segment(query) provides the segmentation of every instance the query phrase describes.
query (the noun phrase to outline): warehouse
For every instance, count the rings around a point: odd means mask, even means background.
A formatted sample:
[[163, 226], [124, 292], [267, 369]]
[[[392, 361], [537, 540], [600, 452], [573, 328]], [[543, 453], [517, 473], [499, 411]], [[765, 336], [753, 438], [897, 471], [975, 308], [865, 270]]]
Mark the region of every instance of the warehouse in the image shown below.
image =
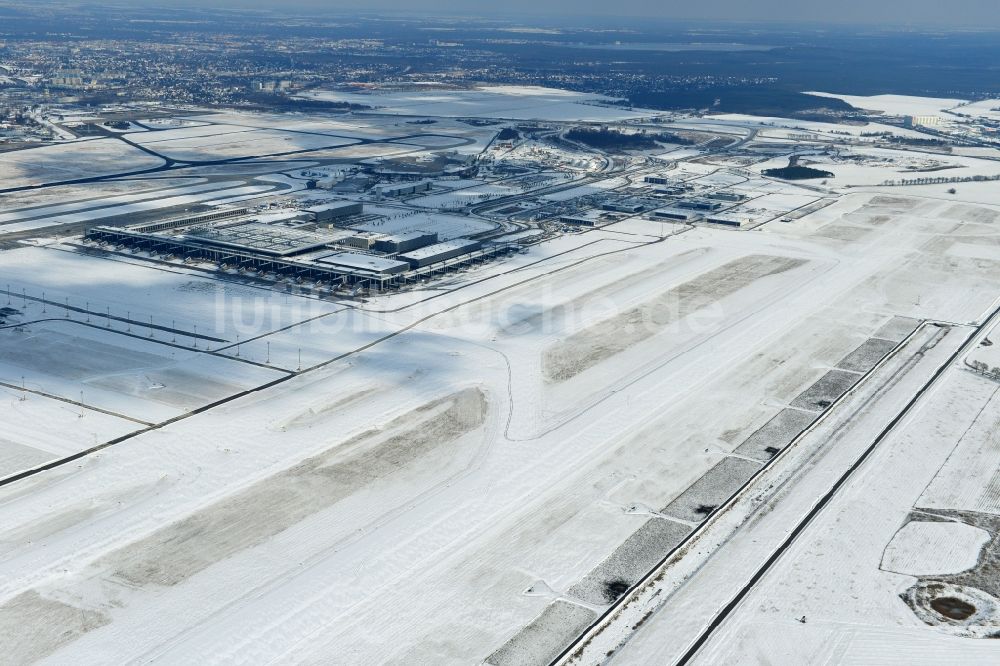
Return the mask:
[[746, 197], [746, 196], [740, 193], [721, 191], [705, 194], [706, 198], [720, 201], [735, 202], [743, 201]]
[[578, 226], [594, 227], [608, 223], [608, 220], [604, 219], [598, 211], [588, 211], [587, 212], [568, 215], [563, 215], [559, 217], [559, 221], [564, 224], [568, 224]]
[[682, 221], [689, 221], [698, 218], [699, 215], [691, 211], [685, 211], [669, 209], [662, 209], [660, 210], [654, 211], [653, 215], [658, 218]]
[[322, 204], [303, 209], [303, 212], [307, 214], [311, 220], [321, 224], [329, 224], [336, 220], [355, 215], [360, 215], [363, 211], [363, 204], [356, 202], [343, 200], [339, 201]]
[[376, 195], [380, 197], [398, 197], [416, 193], [429, 191], [431, 189], [432, 181], [426, 180], [413, 183], [386, 184], [376, 186], [375, 191]]
[[645, 205], [643, 202], [629, 199], [629, 200], [612, 201], [601, 203], [602, 210], [606, 211], [630, 214], [636, 214], [645, 210]]
[[653, 188], [654, 196], [680, 196], [694, 189], [690, 186], [684, 185], [674, 185], [672, 186], [659, 187]]
[[373, 245], [373, 249], [380, 252], [393, 253], [408, 252], [423, 247], [434, 244], [438, 242], [438, 234], [434, 232], [415, 231], [410, 233], [389, 235], [385, 235], [377, 239]]
[[716, 215], [716, 216], [707, 217], [706, 221], [710, 223], [734, 227], [740, 228], [748, 225], [753, 221], [749, 218], [735, 215], [725, 216]]
[[677, 202], [675, 205], [680, 208], [684, 208], [696, 210], [713, 211], [719, 210], [722, 206], [721, 202], [713, 201], [707, 201], [703, 199], [691, 199]]
[[386, 258], [347, 252], [340, 252], [323, 256], [315, 259], [316, 262], [353, 271], [363, 271], [383, 275], [388, 275], [406, 272], [410, 267], [409, 263]]
[[418, 268], [446, 260], [479, 250], [482, 246], [480, 242], [469, 239], [458, 238], [414, 250], [397, 256], [398, 260], [408, 262], [412, 268]]

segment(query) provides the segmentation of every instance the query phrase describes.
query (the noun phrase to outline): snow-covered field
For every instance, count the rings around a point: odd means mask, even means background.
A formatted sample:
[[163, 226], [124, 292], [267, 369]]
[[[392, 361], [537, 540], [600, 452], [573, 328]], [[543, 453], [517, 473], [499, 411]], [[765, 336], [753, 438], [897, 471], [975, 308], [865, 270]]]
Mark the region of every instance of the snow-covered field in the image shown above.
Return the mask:
[[[39, 626], [31, 642], [11, 648], [16, 656], [189, 660], [207, 652], [233, 659], [307, 660], [336, 652], [350, 662], [467, 663], [488, 658], [558, 598], [577, 609], [574, 595], [600, 596], [615, 576], [635, 576], [673, 536], [654, 512], [686, 516], [701, 503], [717, 501], [760, 463], [735, 467], [730, 452], [896, 315], [966, 321], [982, 315], [1000, 287], [1000, 274], [987, 262], [946, 253], [950, 245], [989, 231], [983, 222], [956, 226], [946, 202], [856, 196], [793, 224], [750, 235], [695, 229], [663, 244], [608, 229], [556, 240], [508, 261], [447, 279], [435, 290], [383, 297], [347, 310], [240, 286], [227, 298], [214, 280], [40, 248], [8, 253], [1, 277], [55, 302], [92, 299], [140, 322], [147, 316], [232, 342], [252, 328], [266, 335], [212, 357], [186, 341], [180, 349], [137, 325], [128, 338], [122, 322], [92, 327], [50, 305], [55, 320], [10, 333], [5, 368], [40, 390], [83, 395], [133, 418], [156, 420], [307, 367], [320, 367], [112, 447], [71, 476], [35, 477], [35, 493], [5, 494], [9, 533], [0, 621], [34, 627], [35, 617], [63, 618], [59, 634]], [[844, 223], [867, 230], [863, 237], [839, 246], [822, 233]], [[557, 646], [579, 621], [557, 616]], [[102, 499], [80, 506], [82, 487], [102, 487]], [[15, 351], [28, 335], [42, 338], [27, 357]], [[399, 217], [394, 232], [428, 222]], [[694, 495], [684, 491], [712, 468], [713, 472]], [[65, 364], [44, 362], [44, 356], [86, 359]], [[50, 265], [43, 283], [31, 266]], [[89, 276], [69, 287], [65, 274]], [[612, 556], [631, 537], [632, 549]]]
[[808, 94], [840, 99], [857, 108], [883, 112], [889, 115], [903, 116], [908, 115], [939, 115], [944, 111], [966, 103], [968, 100], [895, 95], [858, 96], [819, 92], [809, 92]]
[[11, 233], [52, 228], [74, 223], [94, 221], [106, 217], [123, 215], [181, 206], [188, 206], [202, 203], [215, 205], [234, 202], [248, 198], [255, 198], [275, 188], [268, 185], [250, 185], [218, 190], [212, 190], [195, 194], [186, 194], [166, 197], [94, 210], [90, 210], [46, 218], [37, 219], [0, 226], [0, 235]]
[[[236, 158], [268, 156], [303, 151], [339, 147], [354, 144], [355, 139], [316, 134], [286, 132], [278, 130], [252, 130], [230, 131], [208, 134], [208, 126], [190, 129], [174, 130], [143, 135], [145, 147], [165, 157], [182, 161], [201, 162]], [[189, 133], [193, 134], [169, 139], [161, 139], [160, 135], [168, 133]]]
[[193, 179], [188, 181], [176, 181], [187, 185], [181, 187], [166, 189], [167, 183], [163, 183], [165, 189], [160, 189], [133, 194], [128, 194], [113, 196], [106, 196], [86, 201], [69, 203], [47, 206], [37, 206], [20, 210], [16, 210], [0, 213], [0, 224], [6, 224], [12, 222], [33, 218], [51, 216], [71, 212], [105, 207], [160, 197], [165, 193], [176, 194], [189, 194], [226, 186], [225, 182], [205, 185], [203, 179]]
[[[784, 183], [758, 173], [789, 159], [723, 154], [672, 164], [609, 158], [602, 180], [546, 196], [551, 203], [618, 189], [637, 191], [656, 168], [705, 192], [725, 188], [753, 198], [741, 207], [761, 217], [806, 211], [747, 231], [633, 220], [548, 238], [520, 253], [390, 293], [342, 300], [299, 294], [291, 281], [269, 285], [232, 271], [53, 241], [0, 251], [0, 480], [111, 441], [109, 446], [0, 487], [0, 634], [10, 663], [250, 663], [547, 664], [629, 589], [654, 572], [568, 661], [583, 664], [673, 663], [874, 441], [882, 442], [736, 607], [695, 661], [729, 663], [992, 663], [1000, 648], [968, 637], [1000, 631], [1000, 587], [991, 568], [1000, 554], [999, 446], [998, 350], [977, 327], [1000, 301], [1000, 208], [959, 193], [876, 185], [925, 159], [955, 162], [955, 174], [985, 174], [994, 162], [967, 155], [935, 155], [855, 145], [801, 159], [837, 173], [830, 183]], [[375, 112], [332, 116], [223, 113], [129, 137], [174, 157], [209, 159], [278, 151], [289, 144], [336, 146], [309, 154], [309, 160], [358, 160], [458, 137], [487, 142], [499, 126], [473, 127], [443, 116], [604, 119], [632, 115], [579, 94], [530, 88], [482, 88], [475, 91], [335, 95], [339, 99], [380, 106]], [[132, 211], [174, 200], [191, 203], [252, 196], [277, 183], [302, 187], [302, 161], [248, 164], [272, 172], [247, 185], [221, 165], [184, 171], [216, 182], [163, 180], [163, 193], [82, 186], [68, 200], [14, 196], [3, 227]], [[486, 219], [419, 209], [520, 192], [516, 179], [487, 183], [489, 170], [414, 201], [364, 201], [369, 220], [351, 228], [388, 233], [435, 230], [443, 240], [495, 230]], [[762, 129], [773, 146], [800, 129], [733, 117], [684, 120], [684, 126], [745, 136]], [[408, 114], [437, 114], [437, 124], [410, 124]], [[525, 175], [541, 188], [550, 170]]]
[[0, 171], [3, 175], [3, 189], [12, 188], [40, 183], [50, 183], [153, 168], [164, 164], [163, 160], [145, 153], [116, 139], [108, 138], [72, 142], [0, 154]]
[[172, 333], [160, 332], [159, 339], [151, 338], [137, 323], [123, 324], [112, 330], [97, 323], [94, 316], [91, 323], [57, 318], [47, 321], [27, 321], [16, 328], [3, 329], [0, 335], [0, 375], [5, 383], [65, 398], [148, 423], [159, 422], [279, 377], [281, 373], [217, 356], [206, 355], [163, 343], [172, 338]]
[[321, 115], [222, 112], [201, 116], [193, 116], [219, 125], [235, 126], [250, 129], [276, 129], [289, 131], [310, 132], [360, 139], [381, 140], [426, 132], [427, 128], [423, 126], [410, 124], [405, 119], [372, 117], [359, 114], [348, 114], [332, 117]]
[[[218, 338], [209, 345], [212, 349], [235, 342], [237, 335], [247, 338], [337, 310], [335, 305], [236, 282], [221, 281], [197, 270], [161, 266], [153, 268], [137, 259], [119, 256], [102, 259], [86, 256], [58, 246], [33, 247], [4, 252], [0, 268], [0, 305], [6, 307], [8, 286], [10, 290], [10, 308], [28, 308], [26, 316], [39, 317], [41, 307], [37, 302], [44, 292], [49, 315], [59, 318], [64, 316], [64, 304], [91, 312], [91, 323], [105, 325], [108, 308], [112, 316], [130, 319], [141, 337], [149, 333], [143, 326], [152, 315], [154, 324], [178, 329], [177, 342], [182, 346], [191, 346], [193, 339], [184, 337], [183, 332]], [[85, 313], [70, 311], [71, 318], [76, 321], [87, 319]], [[112, 319], [112, 329], [124, 329], [124, 322]], [[156, 331], [156, 339], [173, 341], [173, 337]]]
[[[891, 436], [849, 487], [824, 512], [749, 596], [701, 656], [699, 663], [727, 663], [751, 654], [758, 661], [812, 663], [831, 659], [844, 664], [992, 663], [1000, 657], [995, 641], [956, 638], [994, 633], [998, 625], [996, 579], [986, 564], [995, 557], [996, 523], [990, 512], [956, 511], [961, 505], [930, 489], [939, 482], [957, 481], [941, 477], [968, 440], [983, 442], [997, 421], [996, 384], [976, 379], [956, 364], [918, 412]], [[974, 605], [970, 619], [953, 619], [940, 613], [955, 599]], [[638, 645], [611, 663], [639, 663], [635, 658], [657, 654]], [[990, 464], [988, 456], [964, 468], [966, 473]], [[774, 640], [774, 631], [781, 630], [783, 640]], [[642, 644], [648, 639], [659, 641], [647, 631]]]
[[[96, 208], [88, 207], [84, 210], [48, 216], [37, 217], [38, 209], [33, 209], [7, 214], [12, 217], [31, 217], [28, 221], [0, 223], [0, 237], [4, 234], [36, 229], [40, 229], [116, 216], [182, 206], [189, 206], [212, 200], [225, 199], [250, 195], [256, 196], [274, 189], [273, 185], [249, 185], [239, 186], [241, 181], [229, 181], [161, 190], [151, 194], [125, 195], [100, 200], [102, 207]], [[78, 207], [71, 204], [66, 207], [73, 208]]]

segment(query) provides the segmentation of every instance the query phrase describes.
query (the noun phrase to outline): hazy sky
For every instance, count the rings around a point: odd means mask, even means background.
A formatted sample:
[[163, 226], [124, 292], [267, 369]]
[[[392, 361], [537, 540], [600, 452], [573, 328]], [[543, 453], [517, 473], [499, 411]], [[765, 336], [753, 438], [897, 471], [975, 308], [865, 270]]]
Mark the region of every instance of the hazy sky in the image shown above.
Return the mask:
[[286, 0], [281, 3], [265, 0], [144, 0], [147, 5], [186, 5], [291, 9], [295, 7], [337, 10], [357, 8], [372, 10], [390, 10], [417, 13], [424, 11], [470, 14], [494, 14], [557, 15], [565, 12], [569, 17], [587, 14], [619, 16], [645, 16], [662, 18], [749, 21], [841, 22], [898, 25], [920, 24], [1000, 28], [1000, 0], [548, 0]]

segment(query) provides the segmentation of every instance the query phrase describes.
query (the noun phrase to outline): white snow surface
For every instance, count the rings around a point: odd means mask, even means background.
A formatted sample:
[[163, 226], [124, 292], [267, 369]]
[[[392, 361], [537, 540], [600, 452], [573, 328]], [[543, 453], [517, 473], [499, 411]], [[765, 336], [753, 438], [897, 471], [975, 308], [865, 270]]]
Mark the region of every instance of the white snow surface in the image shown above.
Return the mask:
[[810, 92], [806, 94], [840, 99], [857, 108], [876, 111], [881, 111], [889, 115], [901, 116], [910, 115], [941, 115], [943, 112], [965, 103], [969, 100], [897, 95], [856, 96], [836, 93]]
[[984, 530], [959, 522], [931, 522], [914, 520], [908, 523], [900, 529], [886, 547], [881, 566], [886, 570], [903, 574], [918, 575], [953, 574], [968, 570], [978, 562], [982, 548], [992, 537]]
[[[997, 660], [996, 645], [957, 639], [967, 627], [924, 624], [899, 597], [920, 576], [974, 570], [986, 547], [985, 528], [923, 511], [997, 513], [997, 384], [963, 363], [976, 358], [1000, 366], [994, 347], [979, 347], [939, 373], [999, 300], [998, 210], [994, 183], [958, 191], [876, 185], [922, 159], [955, 162], [962, 174], [986, 174], [993, 165], [973, 155], [937, 155], [853, 146], [839, 157], [803, 156], [838, 173], [831, 183], [784, 183], [759, 175], [771, 162], [722, 154], [669, 171], [703, 189], [730, 188], [752, 197], [742, 208], [765, 220], [819, 200], [829, 205], [789, 221], [773, 220], [747, 231], [633, 220], [544, 240], [523, 253], [417, 284], [402, 292], [351, 299], [302, 293], [292, 280], [266, 286], [254, 276], [126, 252], [87, 255], [69, 241], [0, 252], [0, 372], [0, 478], [106, 443], [112, 445], [0, 488], [0, 620], [6, 659], [14, 663], [481, 663], [555, 602], [587, 605], [574, 590], [649, 521], [673, 521], [664, 510], [723, 462], [757, 469], [738, 447], [850, 355], [879, 336], [902, 345], [869, 372], [836, 371], [859, 382], [821, 417], [663, 570], [663, 576], [585, 649], [582, 663], [669, 663], [733, 596], [794, 526], [928, 381], [937, 382], [735, 610], [697, 659], [704, 663], [915, 662], [936, 657], [946, 663]], [[435, 134], [486, 141], [498, 127], [474, 128], [444, 116], [599, 119], [638, 115], [565, 91], [487, 87], [473, 91], [350, 95], [383, 108], [364, 115], [191, 114], [204, 124], [133, 135], [176, 155], [225, 156], [280, 148], [293, 127], [304, 143]], [[395, 233], [433, 229], [445, 240], [494, 229], [489, 220], [411, 208], [405, 202], [366, 202], [367, 213], [385, 216], [356, 228]], [[685, 127], [746, 137], [759, 128], [781, 142], [798, 129], [731, 118], [685, 120]], [[581, 169], [612, 169], [602, 180], [549, 197], [551, 203], [636, 185], [634, 176], [589, 155]], [[276, 175], [259, 185], [235, 185], [222, 164], [210, 166], [224, 189], [173, 194], [206, 200], [260, 196], [253, 188], [302, 182]], [[90, 202], [40, 200], [47, 217], [81, 220], [102, 210]], [[369, 159], [393, 144], [376, 143], [323, 150], [330, 159]], [[466, 182], [472, 196], [509, 191], [494, 183]], [[151, 202], [143, 196], [110, 203], [117, 211]], [[436, 124], [412, 125], [407, 114], [438, 114]], [[462, 198], [457, 188], [423, 204]], [[693, 148], [664, 159], [690, 159]]]

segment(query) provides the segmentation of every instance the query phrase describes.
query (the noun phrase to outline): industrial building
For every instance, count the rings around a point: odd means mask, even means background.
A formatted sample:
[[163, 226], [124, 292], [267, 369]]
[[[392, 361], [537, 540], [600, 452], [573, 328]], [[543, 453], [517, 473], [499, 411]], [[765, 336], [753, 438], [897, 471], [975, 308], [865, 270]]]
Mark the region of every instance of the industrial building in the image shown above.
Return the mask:
[[673, 185], [669, 186], [652, 188], [655, 196], [677, 196], [682, 195], [694, 189], [693, 187], [686, 185]]
[[402, 254], [397, 255], [398, 260], [408, 262], [412, 268], [419, 268], [450, 259], [479, 250], [484, 246], [478, 241], [462, 238], [459, 238], [427, 246]]
[[416, 182], [378, 185], [374, 189], [375, 194], [379, 197], [399, 197], [411, 194], [429, 191], [432, 185], [432, 181], [427, 180]]
[[661, 209], [653, 212], [653, 217], [679, 221], [691, 221], [699, 218], [701, 216], [692, 211], [687, 211], [668, 209]]
[[636, 214], [643, 211], [646, 207], [643, 202], [634, 200], [623, 200], [619, 201], [609, 201], [601, 204], [601, 209], [605, 211], [616, 212], [630, 214]]
[[558, 218], [561, 223], [579, 226], [591, 227], [595, 227], [612, 222], [598, 211], [586, 211], [588, 212], [562, 215]]
[[342, 200], [313, 206], [303, 209], [303, 213], [307, 214], [311, 220], [319, 224], [329, 224], [337, 220], [352, 216], [361, 214], [363, 211], [363, 203]]
[[744, 195], [739, 193], [723, 191], [717, 191], [703, 195], [708, 199], [727, 202], [738, 202], [742, 201], [747, 197]]
[[679, 208], [683, 208], [695, 210], [708, 211], [716, 211], [722, 208], [723, 204], [717, 201], [709, 201], [702, 199], [690, 199], [688, 200], [679, 201], [674, 205]]
[[752, 219], [744, 216], [730, 215], [715, 215], [706, 217], [705, 221], [714, 224], [740, 228], [747, 226], [752, 223]]
[[932, 127], [941, 125], [941, 117], [936, 115], [908, 115], [904, 117], [904, 127], [911, 128], [922, 126]]
[[411, 233], [382, 236], [376, 240], [373, 245], [373, 249], [382, 252], [394, 254], [403, 252], [404, 253], [437, 243], [439, 241], [437, 232], [429, 232], [417, 231]]

